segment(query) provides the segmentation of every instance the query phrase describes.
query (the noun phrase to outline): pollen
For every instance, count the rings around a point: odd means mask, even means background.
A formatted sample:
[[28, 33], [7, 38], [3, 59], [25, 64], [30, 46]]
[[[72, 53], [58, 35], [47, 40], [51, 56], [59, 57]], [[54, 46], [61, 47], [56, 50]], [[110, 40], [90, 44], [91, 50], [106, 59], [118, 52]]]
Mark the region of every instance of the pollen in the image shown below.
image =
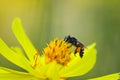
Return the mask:
[[59, 64], [63, 65], [67, 65], [67, 64], [71, 59], [70, 55], [72, 51], [71, 48], [71, 44], [68, 43], [63, 40], [58, 40], [57, 38], [53, 41], [51, 41], [49, 45], [46, 45], [48, 46], [44, 49], [44, 53], [45, 59], [46, 64], [49, 63], [53, 61], [55, 61]]

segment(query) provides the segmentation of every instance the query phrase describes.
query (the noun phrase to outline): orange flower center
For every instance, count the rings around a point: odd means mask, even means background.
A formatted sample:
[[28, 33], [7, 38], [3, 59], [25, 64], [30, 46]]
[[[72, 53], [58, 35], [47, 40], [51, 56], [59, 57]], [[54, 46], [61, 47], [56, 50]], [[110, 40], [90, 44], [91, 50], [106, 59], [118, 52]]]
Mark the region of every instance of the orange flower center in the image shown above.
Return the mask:
[[52, 40], [48, 46], [47, 44], [47, 46], [44, 50], [45, 62], [47, 63], [51, 63], [49, 62], [55, 61], [59, 64], [63, 65], [67, 65], [67, 63], [71, 60], [70, 55], [72, 51], [70, 48], [71, 48], [71, 44], [68, 43], [62, 40], [55, 39], [53, 42]]

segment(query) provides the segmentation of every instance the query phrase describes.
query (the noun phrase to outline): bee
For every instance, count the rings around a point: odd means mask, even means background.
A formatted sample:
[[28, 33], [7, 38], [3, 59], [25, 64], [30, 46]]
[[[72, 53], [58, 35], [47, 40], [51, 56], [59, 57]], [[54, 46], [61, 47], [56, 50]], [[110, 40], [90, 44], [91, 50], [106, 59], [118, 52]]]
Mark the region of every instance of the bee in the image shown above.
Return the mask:
[[74, 55], [75, 53], [76, 55], [77, 51], [82, 59], [84, 52], [84, 48], [85, 46], [74, 37], [72, 37], [69, 35], [65, 37], [64, 40], [66, 42], [67, 42], [76, 47], [75, 52], [74, 50]]

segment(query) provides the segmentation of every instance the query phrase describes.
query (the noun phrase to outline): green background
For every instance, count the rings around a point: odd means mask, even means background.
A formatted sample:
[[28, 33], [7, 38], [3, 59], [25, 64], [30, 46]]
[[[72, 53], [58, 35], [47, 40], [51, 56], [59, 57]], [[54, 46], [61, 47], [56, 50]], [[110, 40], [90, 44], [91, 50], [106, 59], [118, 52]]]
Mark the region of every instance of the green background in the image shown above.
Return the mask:
[[[16, 17], [20, 17], [22, 21], [24, 29], [32, 42], [35, 46], [38, 49], [42, 51], [43, 49], [46, 45], [46, 43], [48, 43], [52, 40], [57, 37], [60, 39], [62, 39], [67, 35], [75, 36], [79, 41], [83, 42], [86, 46], [94, 42], [98, 43], [96, 47], [98, 51], [97, 57], [97, 61], [94, 68], [87, 74], [83, 76], [71, 78], [67, 79], [70, 80], [80, 80], [78, 79], [84, 80], [84, 79], [96, 77], [118, 72], [120, 71], [120, 50], [119, 52], [120, 46], [120, 41], [119, 43], [120, 37], [120, 1], [118, 0], [0, 0], [0, 38], [1, 38], [10, 46], [20, 46], [11, 30], [11, 24], [14, 18]], [[0, 55], [0, 65], [2, 66], [6, 66], [11, 68], [15, 68], [13, 64], [10, 63], [4, 58]], [[21, 70], [20, 68], [16, 67], [16, 69], [20, 69]]]

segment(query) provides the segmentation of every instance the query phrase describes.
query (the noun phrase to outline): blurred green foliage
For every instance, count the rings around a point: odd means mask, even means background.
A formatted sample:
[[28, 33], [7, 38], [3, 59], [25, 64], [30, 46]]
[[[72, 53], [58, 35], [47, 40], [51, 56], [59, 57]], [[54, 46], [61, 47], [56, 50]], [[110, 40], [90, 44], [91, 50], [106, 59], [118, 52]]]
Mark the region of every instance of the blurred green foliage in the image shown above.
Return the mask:
[[[119, 49], [120, 41], [119, 43], [120, 37], [120, 1], [118, 0], [96, 0], [83, 0], [85, 1], [79, 0], [16, 0], [0, 0], [0, 38], [1, 38], [10, 46], [20, 46], [13, 34], [11, 28], [11, 24], [13, 20], [13, 18], [18, 17], [20, 17], [22, 21], [25, 30], [27, 34], [37, 49], [41, 50], [41, 53], [46, 44], [47, 43], [48, 43], [52, 40], [57, 37], [61, 39], [62, 39], [67, 35], [75, 36], [76, 37], [82, 42], [86, 45], [88, 45], [94, 42], [98, 43], [97, 44], [98, 55], [97, 56], [97, 62], [94, 68], [86, 75], [81, 77], [69, 78], [69, 80], [73, 80], [72, 79], [76, 80], [80, 79], [83, 80], [87, 78], [90, 78], [105, 75], [110, 73], [119, 72], [120, 63], [119, 61], [120, 53]], [[14, 65], [13, 65], [7, 61], [1, 56], [0, 57], [0, 65], [9, 67], [14, 68]]]

